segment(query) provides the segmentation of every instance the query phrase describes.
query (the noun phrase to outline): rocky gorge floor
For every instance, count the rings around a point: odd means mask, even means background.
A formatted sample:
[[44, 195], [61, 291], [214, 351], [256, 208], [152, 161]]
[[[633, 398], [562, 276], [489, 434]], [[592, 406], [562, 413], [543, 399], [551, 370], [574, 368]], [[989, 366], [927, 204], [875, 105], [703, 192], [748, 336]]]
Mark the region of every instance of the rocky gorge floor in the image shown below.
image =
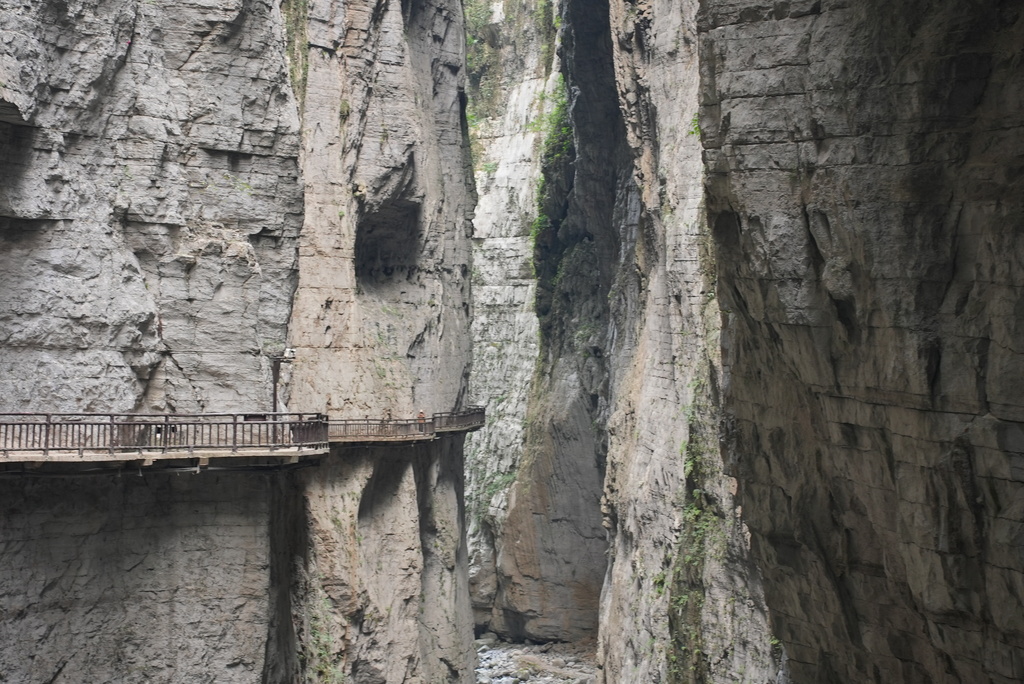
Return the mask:
[[492, 634], [488, 633], [476, 641], [478, 661], [476, 671], [478, 684], [563, 684], [569, 682], [576, 684], [592, 684], [597, 681], [596, 670], [596, 643], [592, 640], [573, 643], [549, 643], [540, 645], [504, 643]]

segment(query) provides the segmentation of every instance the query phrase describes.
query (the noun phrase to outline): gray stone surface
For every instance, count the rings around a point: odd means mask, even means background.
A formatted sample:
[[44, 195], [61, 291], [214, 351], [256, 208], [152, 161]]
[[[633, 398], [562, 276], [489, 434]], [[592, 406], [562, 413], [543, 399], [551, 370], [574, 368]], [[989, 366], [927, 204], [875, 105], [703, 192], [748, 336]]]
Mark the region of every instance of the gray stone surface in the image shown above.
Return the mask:
[[494, 684], [523, 682], [530, 684], [592, 684], [596, 679], [594, 640], [580, 643], [567, 643], [536, 645], [497, 643], [479, 649], [475, 680], [477, 684]]
[[[128, 0], [109, 2], [0, 3], [0, 401], [0, 411], [264, 411], [272, 408], [272, 358], [293, 345], [297, 358], [283, 367], [277, 409], [327, 411], [333, 416], [406, 416], [450, 410], [465, 402], [469, 363], [470, 216], [473, 203], [464, 134], [462, 12], [457, 2], [284, 2], [226, 0], [189, 4]], [[162, 576], [160, 610], [129, 605], [134, 578], [97, 561], [79, 569], [74, 559], [151, 543], [143, 529], [187, 537], [198, 523], [183, 514], [157, 520], [160, 510], [110, 501], [110, 516], [137, 525], [140, 531], [80, 542], [69, 513], [27, 551], [24, 571], [3, 588], [2, 630], [14, 635], [21, 620], [31, 621], [36, 648], [18, 648], [0, 681], [109, 681], [467, 681], [473, 674], [463, 517], [462, 439], [454, 436], [423, 450], [400, 449], [336, 455], [308, 477], [275, 474], [249, 495], [253, 556], [239, 561], [232, 545], [155, 546], [146, 558]], [[49, 571], [32, 567], [58, 552], [85, 588], [62, 593], [67, 626], [51, 608], [36, 613]], [[44, 521], [70, 479], [32, 498], [32, 479], [4, 482], [20, 515]], [[227, 474], [215, 486], [201, 474], [211, 511], [228, 510], [238, 491]], [[100, 647], [72, 657], [74, 637], [40, 638], [86, 630]], [[3, 563], [22, 563], [20, 536], [0, 536]], [[235, 534], [235, 520], [211, 514], [202, 521], [214, 536]], [[201, 619], [218, 636], [198, 643], [178, 634]], [[85, 499], [105, 497], [106, 486], [87, 479], [73, 481]], [[193, 505], [187, 491], [156, 499], [172, 511]], [[211, 561], [202, 582], [173, 569]], [[257, 578], [233, 583], [236, 560]], [[161, 641], [175, 649], [173, 658], [152, 649]], [[121, 639], [120, 625], [146, 637]], [[198, 607], [207, 593], [211, 604], [201, 616]]]
[[743, 522], [734, 479], [725, 474], [718, 446], [718, 397], [721, 372], [718, 304], [715, 297], [714, 260], [704, 216], [704, 172], [700, 137], [692, 122], [698, 110], [699, 59], [696, 36], [696, 2], [611, 3], [610, 11], [618, 95], [633, 159], [629, 171], [635, 185], [622, 229], [624, 257], [618, 271], [611, 311], [619, 333], [611, 364], [612, 412], [609, 421], [608, 469], [602, 506], [613, 547], [602, 599], [601, 628], [602, 677], [605, 682], [652, 681], [774, 682], [780, 670], [779, 653], [773, 647], [758, 573], [750, 563], [749, 534]]
[[485, 6], [475, 2], [467, 8], [478, 15], [470, 28], [482, 43], [476, 47], [477, 73], [470, 93], [474, 124], [470, 131], [475, 152], [475, 177], [478, 197], [474, 222], [473, 267], [473, 331], [474, 355], [470, 386], [473, 403], [486, 403], [488, 415], [487, 427], [467, 439], [467, 488], [472, 602], [478, 629], [489, 625], [495, 612], [500, 615], [505, 603], [494, 603], [501, 587], [520, 580], [499, 564], [504, 544], [504, 526], [511, 498], [519, 495], [526, 482], [516, 481], [524, 452], [526, 407], [538, 355], [538, 323], [534, 308], [536, 289], [530, 228], [537, 211], [537, 183], [541, 162], [540, 146], [543, 133], [535, 123], [544, 116], [548, 95], [555, 83], [552, 64], [545, 64], [543, 42], [551, 37], [536, 20], [537, 4], [513, 0]]
[[285, 70], [280, 18], [271, 4], [226, 2], [207, 6], [147, 2], [5, 5], [0, 8], [4, 36], [0, 74], [2, 98], [16, 106], [25, 126], [0, 122], [0, 146], [5, 162], [0, 172], [0, 276], [5, 297], [0, 302], [0, 364], [4, 378], [4, 410], [228, 410], [241, 407], [270, 409], [270, 356], [282, 352], [295, 280], [296, 241], [303, 206], [297, 166], [298, 122]]
[[[280, 394], [287, 407], [350, 416], [446, 411], [466, 401], [471, 281], [479, 285], [477, 393], [503, 421], [475, 440], [473, 460], [476, 620], [507, 636], [550, 639], [592, 633], [602, 617], [598, 676], [605, 681], [1021, 681], [1023, 644], [1021, 301], [1021, 12], [1014, 3], [683, 0], [556, 2], [574, 129], [573, 163], [549, 167], [548, 228], [529, 246], [537, 136], [522, 126], [547, 69], [532, 40], [516, 38], [501, 118], [490, 120], [477, 178], [482, 194], [480, 227], [476, 275], [469, 256], [471, 196], [463, 123], [462, 14], [454, 0], [168, 4], [164, 2], [0, 3], [0, 410], [219, 410], [271, 408], [270, 357], [297, 347]], [[420, 448], [337, 453], [318, 470], [287, 476], [217, 475], [3, 481], [0, 603], [0, 680], [470, 682], [473, 661], [459, 439]], [[507, 18], [542, 4], [500, 2], [492, 9]]]
[[[587, 498], [558, 484], [585, 481], [573, 468], [593, 453], [608, 456], [603, 511], [612, 546], [602, 597], [601, 662], [605, 681], [940, 681], [1012, 681], [1020, 676], [1020, 480], [1019, 321], [1020, 249], [1013, 237], [1021, 224], [1019, 71], [1020, 11], [1012, 4], [695, 1], [657, 2], [562, 4], [564, 56], [575, 97], [577, 197], [553, 246], [561, 279], [539, 286], [558, 315], [541, 323], [541, 356], [527, 414], [524, 456], [494, 548], [520, 548], [504, 560], [550, 588], [567, 544], [551, 544], [561, 520], [536, 492], [552, 493], [564, 510]], [[600, 88], [610, 53], [629, 154], [616, 158], [618, 134], [605, 97], [587, 101], [586, 88]], [[587, 257], [598, 286], [571, 269], [574, 220], [585, 223], [595, 242]], [[515, 583], [528, 625], [543, 625], [556, 602]], [[567, 341], [584, 331], [605, 361], [576, 362]], [[595, 158], [618, 174], [619, 185], [596, 184]], [[585, 34], [607, 11], [611, 44]], [[583, 388], [596, 388], [597, 411], [576, 411]], [[517, 607], [499, 592], [495, 606]], [[595, 438], [582, 449], [579, 434]]]
[[0, 635], [0, 682], [261, 682], [268, 620], [270, 481], [265, 475], [158, 473], [142, 477], [106, 475], [71, 479], [3, 479], [0, 483]]
[[449, 437], [425, 446], [347, 450], [323, 458], [318, 468], [262, 474], [189, 470], [75, 477], [4, 477], [0, 482], [0, 557], [4, 571], [0, 580], [0, 681], [237, 682], [471, 682], [474, 668], [463, 502], [462, 437]]
[[1022, 199], [1022, 117], [1019, 55], [1024, 19], [1015, 3], [981, 3], [715, 2], [703, 3], [699, 19], [701, 62], [701, 123], [708, 175], [708, 207], [718, 260], [718, 290], [723, 316], [725, 434], [730, 470], [739, 480], [739, 494], [777, 636], [787, 652], [793, 682], [880, 681], [1019, 682], [1024, 644], [1024, 557], [1021, 553], [1023, 479], [1013, 465], [1021, 456], [1021, 372]]
[[296, 476], [300, 494], [298, 535], [284, 534], [282, 552], [293, 568], [288, 585], [290, 613], [281, 620], [293, 633], [294, 645], [284, 638], [274, 645], [272, 658], [284, 678], [300, 671], [304, 682], [473, 682], [474, 653], [468, 592], [466, 535], [464, 527], [462, 437], [451, 437], [425, 446], [347, 450], [317, 468]]
[[[563, 58], [567, 99], [572, 112], [586, 112], [584, 119], [574, 121], [573, 139], [579, 152], [568, 150], [549, 157], [544, 166], [546, 194], [537, 211], [547, 217], [542, 230], [535, 231], [533, 259], [537, 279], [535, 305], [539, 326], [539, 358], [527, 397], [523, 453], [500, 532], [496, 565], [499, 579], [490, 626], [501, 634], [536, 640], [574, 640], [595, 634], [607, 546], [599, 510], [605, 451], [603, 425], [608, 403], [603, 355], [607, 342], [608, 298], [617, 239], [610, 212], [614, 202], [616, 158], [623, 153], [608, 52], [593, 48], [593, 41], [606, 39], [599, 15], [577, 7], [582, 23], [559, 16], [561, 43], [557, 50]], [[581, 42], [587, 47], [575, 51], [577, 36], [568, 29], [587, 35]], [[550, 137], [553, 126], [549, 120], [540, 127]], [[580, 138], [602, 143], [579, 147]]]
[[[297, 355], [285, 372], [283, 396], [290, 410], [321, 411], [336, 419], [388, 415], [405, 418], [457, 409], [466, 402], [470, 357], [470, 240], [473, 195], [464, 129], [464, 41], [461, 6], [453, 0], [333, 3], [315, 0], [285, 7], [292, 77], [300, 94], [303, 146], [300, 156], [305, 209], [299, 252], [299, 278], [288, 338]], [[469, 602], [463, 492], [462, 437], [442, 440], [427, 447], [344, 451], [340, 462], [307, 480], [308, 541], [301, 576], [292, 590], [300, 655], [294, 655], [283, 638], [280, 660], [285, 672], [296, 663], [309, 681], [396, 682], [469, 682], [472, 677], [472, 620]]]
[[454, 410], [464, 400], [470, 359], [470, 243], [472, 204], [468, 150], [462, 129], [464, 40], [461, 7], [453, 0], [404, 2], [309, 3], [309, 19], [296, 41], [307, 45], [302, 68], [305, 212], [300, 253], [300, 280], [288, 339], [297, 352], [289, 383], [288, 404], [292, 410], [325, 411], [335, 417], [360, 417], [392, 411], [395, 417]]
[[[723, 681], [774, 675], [776, 667], [756, 579], [746, 563], [746, 536], [731, 501], [734, 485], [708, 453], [708, 472], [698, 487], [714, 492], [727, 519], [697, 569], [697, 588], [682, 585], [683, 558], [705, 555], [683, 531], [689, 495], [679, 452], [693, 429], [704, 430], [704, 442], [718, 430], [713, 412], [696, 413], [688, 407], [713, 404], [711, 381], [717, 369], [717, 315], [710, 276], [713, 266], [701, 213], [702, 180], [699, 138], [688, 133], [698, 105], [693, 5], [664, 4], [597, 8], [570, 4], [560, 19], [578, 147], [563, 224], [556, 235], [536, 236], [544, 251], [539, 269], [548, 304], [539, 363], [523, 364], [520, 337], [525, 316], [514, 293], [526, 290], [518, 276], [519, 242], [480, 231], [531, 222], [539, 209], [524, 205], [522, 188], [536, 188], [538, 145], [531, 170], [521, 149], [522, 94], [536, 79], [531, 70], [518, 68], [497, 85], [499, 107], [480, 129], [481, 166], [477, 176], [480, 194], [475, 270], [479, 273], [474, 391], [490, 398], [492, 425], [472, 441], [470, 485], [482, 522], [479, 537], [471, 537], [471, 569], [478, 623], [515, 638], [574, 638], [594, 631], [598, 611], [597, 588], [606, 564], [598, 504], [611, 542], [601, 604], [603, 677], [608, 681], [646, 681], [668, 676], [684, 634], [706, 632], [701, 645], [716, 663], [712, 674]], [[520, 3], [505, 4], [500, 15], [499, 65], [521, 64], [524, 41], [516, 31]], [[685, 591], [710, 597], [693, 615], [679, 615]], [[605, 451], [608, 455], [603, 502], [600, 498]], [[526, 413], [511, 399], [529, 399]], [[478, 96], [493, 92], [485, 82]]]

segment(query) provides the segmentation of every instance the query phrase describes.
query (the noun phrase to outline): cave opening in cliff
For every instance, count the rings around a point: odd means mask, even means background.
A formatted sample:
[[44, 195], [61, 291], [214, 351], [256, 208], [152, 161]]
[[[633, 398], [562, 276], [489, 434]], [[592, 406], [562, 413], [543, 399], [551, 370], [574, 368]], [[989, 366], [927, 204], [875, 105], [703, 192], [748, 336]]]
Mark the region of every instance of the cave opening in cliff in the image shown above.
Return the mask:
[[419, 203], [406, 200], [396, 200], [362, 217], [357, 226], [355, 245], [355, 272], [358, 285], [365, 290], [372, 290], [411, 276], [415, 271], [420, 251], [420, 220], [421, 208]]
[[[0, 166], [0, 187], [5, 188], [17, 187], [33, 153], [37, 129], [19, 123], [13, 114], [8, 111], [4, 101], [0, 99], [0, 158], [4, 159], [4, 163]], [[6, 191], [0, 198], [0, 208], [7, 216], [18, 216], [17, 211], [7, 206], [11, 202]]]

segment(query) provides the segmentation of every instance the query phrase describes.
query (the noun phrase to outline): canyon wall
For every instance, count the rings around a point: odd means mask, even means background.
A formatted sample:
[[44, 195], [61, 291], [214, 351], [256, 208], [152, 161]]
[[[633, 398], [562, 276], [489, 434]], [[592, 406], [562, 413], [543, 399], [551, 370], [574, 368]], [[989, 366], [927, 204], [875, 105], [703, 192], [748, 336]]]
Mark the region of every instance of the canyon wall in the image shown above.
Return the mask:
[[252, 473], [135, 475], [47, 479], [4, 478], [0, 483], [0, 555], [4, 569], [0, 583], [0, 669], [3, 682], [158, 681], [261, 682], [268, 621], [270, 542], [267, 532], [271, 509], [273, 477]]
[[316, 468], [308, 468], [277, 484], [277, 514], [272, 516], [270, 534], [274, 555], [270, 570], [269, 613], [264, 682], [291, 681], [300, 673], [304, 682], [472, 682], [473, 678], [472, 622], [468, 597], [466, 534], [464, 528], [462, 437], [450, 437], [419, 446], [342, 449]]
[[[489, 434], [514, 435], [515, 443], [491, 442], [496, 472], [516, 474], [475, 488], [493, 521], [476, 574], [495, 580], [477, 595], [477, 622], [519, 639], [578, 638], [591, 630], [592, 592], [558, 598], [566, 577], [605, 566], [561, 535], [559, 525], [587, 521], [595, 494], [590, 472], [605, 480], [601, 508], [610, 546], [601, 603], [601, 662], [605, 681], [1013, 681], [1021, 676], [1020, 434], [1018, 333], [1021, 254], [1015, 238], [1021, 224], [1019, 43], [1022, 23], [1014, 3], [883, 3], [726, 1], [573, 3], [554, 7], [574, 143], [562, 164], [546, 158], [543, 141], [532, 152], [543, 161], [533, 228], [539, 346], [521, 436], [507, 426]], [[482, 157], [502, 168], [501, 137], [489, 129]], [[477, 344], [493, 344], [507, 327], [489, 323]], [[523, 385], [527, 373], [496, 375]], [[495, 184], [482, 168], [484, 193]]]
[[299, 284], [290, 332], [290, 346], [297, 350], [291, 373], [288, 406], [293, 410], [323, 411], [334, 417], [378, 416], [390, 409], [396, 418], [451, 410], [464, 401], [470, 359], [470, 237], [473, 199], [469, 152], [464, 127], [464, 35], [459, 1], [408, 0], [378, 3], [311, 2], [289, 7], [289, 41], [293, 48], [292, 70], [301, 96], [303, 147], [300, 161], [305, 183], [305, 218], [299, 250]]
[[[470, 442], [464, 476], [461, 436], [412, 447], [337, 448], [314, 467], [247, 472], [189, 469], [50, 477], [3, 472], [0, 531], [0, 680], [470, 682], [472, 624], [515, 640], [597, 639], [604, 682], [1012, 682], [1024, 679], [1024, 529], [1021, 329], [1022, 247], [1022, 11], [1011, 1], [518, 0], [465, 4], [471, 39], [468, 121], [462, 7], [454, 0], [223, 0], [201, 4], [88, 0], [0, 5], [0, 409], [7, 411], [320, 411], [333, 417], [410, 416], [486, 402], [490, 425]], [[470, 259], [474, 172], [480, 196]], [[292, 347], [276, 387], [274, 365]], [[479, 360], [470, 379], [470, 334]]]
[[5, 570], [0, 586], [1, 681], [238, 682], [412, 682], [471, 681], [473, 665], [463, 510], [462, 437], [415, 447], [354, 448], [301, 470], [213, 469], [132, 470], [117, 474], [5, 477], [1, 482], [0, 556]]
[[718, 293], [723, 314], [724, 440], [730, 470], [740, 481], [740, 496], [777, 636], [785, 646], [793, 681], [1019, 681], [1024, 650], [1021, 452], [1021, 349], [1022, 217], [1020, 52], [1024, 23], [1015, 3], [710, 2], [698, 12], [701, 61], [701, 125], [708, 176], [708, 215], [717, 254]]
[[[604, 681], [663, 681], [700, 669], [722, 681], [775, 675], [780, 652], [771, 643], [756, 571], [749, 566], [745, 530], [732, 500], [736, 483], [723, 474], [717, 447], [718, 314], [714, 297], [714, 259], [703, 218], [701, 148], [692, 123], [698, 107], [695, 7], [691, 2], [636, 6], [560, 3], [550, 18], [542, 14], [546, 5], [505, 4], [491, 58], [497, 65], [522, 64], [520, 26], [506, 17], [527, 8], [539, 15], [526, 37], [550, 30], [555, 59], [545, 96], [528, 109], [521, 93], [539, 80], [539, 70], [487, 71], [471, 93], [485, 103], [489, 117], [478, 135], [478, 232], [492, 220], [505, 232], [475, 244], [475, 265], [494, 299], [475, 324], [474, 392], [492, 391], [490, 413], [506, 410], [508, 415], [473, 439], [470, 497], [483, 519], [471, 559], [477, 624], [510, 638], [542, 640], [595, 637], [599, 617]], [[501, 351], [537, 320], [539, 353], [519, 346]], [[496, 281], [525, 260], [520, 245], [529, 238], [530, 279]], [[527, 156], [520, 142], [523, 118], [538, 136]], [[700, 648], [715, 660], [710, 671], [690, 656]], [[485, 363], [496, 352], [511, 364]], [[534, 294], [524, 306], [511, 292]], [[490, 205], [504, 210], [496, 217], [483, 213]], [[538, 356], [528, 365], [518, 359], [527, 352]]]
[[782, 654], [771, 635], [758, 569], [750, 561], [749, 538], [733, 477], [726, 473], [718, 438], [723, 374], [720, 353], [720, 318], [715, 279], [716, 258], [705, 221], [704, 172], [700, 128], [697, 122], [700, 54], [698, 47], [695, 2], [610, 3], [617, 92], [632, 157], [630, 212], [621, 230], [629, 247], [620, 262], [612, 308], [617, 331], [611, 378], [613, 408], [609, 421], [608, 464], [603, 509], [612, 547], [601, 612], [601, 658], [605, 681], [775, 681], [783, 671]]
[[[549, 2], [507, 2], [486, 7], [468, 4], [471, 35], [480, 36], [469, 52], [474, 101], [474, 143], [480, 199], [477, 210], [473, 271], [477, 273], [473, 394], [488, 399], [489, 426], [471, 439], [468, 476], [471, 504], [473, 598], [478, 629], [491, 629], [509, 639], [576, 639], [595, 633], [605, 547], [598, 506], [603, 466], [597, 429], [599, 358], [588, 351], [602, 333], [597, 323], [601, 311], [588, 311], [568, 326], [561, 319], [567, 312], [553, 310], [556, 277], [593, 288], [592, 273], [560, 273], [547, 248], [563, 239], [560, 249], [592, 241], [579, 220], [561, 230], [566, 216], [588, 202], [587, 195], [570, 196], [574, 185], [609, 170], [596, 161], [577, 175], [572, 164], [576, 156], [569, 114], [573, 92], [563, 70], [557, 27], [563, 21]], [[577, 339], [564, 328], [581, 325], [589, 331]], [[585, 243], [575, 255], [594, 257]], [[605, 98], [603, 106], [614, 108], [614, 100]], [[555, 339], [552, 326], [561, 328]]]
[[483, 3], [466, 2], [469, 112], [471, 142], [478, 199], [474, 221], [473, 256], [473, 364], [470, 385], [472, 403], [486, 403], [488, 420], [485, 428], [467, 439], [466, 464], [471, 596], [477, 630], [490, 629], [494, 611], [501, 612], [501, 604], [495, 604], [500, 584], [507, 585], [512, 578], [498, 571], [505, 521], [523, 454], [526, 407], [538, 353], [538, 325], [534, 307], [536, 292], [531, 225], [536, 216], [537, 184], [541, 165], [539, 150], [543, 134], [536, 122], [547, 115], [549, 94], [555, 87], [552, 68], [554, 33], [550, 16], [540, 16], [541, 6], [524, 2]]
[[[466, 397], [469, 362], [469, 226], [473, 201], [464, 118], [462, 12], [458, 2], [265, 2], [246, 0], [193, 4], [123, 1], [0, 5], [0, 281], [0, 411], [158, 411], [162, 412], [307, 410], [343, 417], [408, 417], [458, 408]], [[186, 460], [160, 472], [135, 468], [116, 474], [3, 473], [5, 518], [0, 557], [9, 577], [0, 591], [0, 625], [14, 647], [4, 650], [3, 680], [467, 682], [472, 676], [471, 622], [467, 587], [461, 437], [449, 436], [415, 448], [339, 449], [299, 470], [215, 464], [208, 469]]]

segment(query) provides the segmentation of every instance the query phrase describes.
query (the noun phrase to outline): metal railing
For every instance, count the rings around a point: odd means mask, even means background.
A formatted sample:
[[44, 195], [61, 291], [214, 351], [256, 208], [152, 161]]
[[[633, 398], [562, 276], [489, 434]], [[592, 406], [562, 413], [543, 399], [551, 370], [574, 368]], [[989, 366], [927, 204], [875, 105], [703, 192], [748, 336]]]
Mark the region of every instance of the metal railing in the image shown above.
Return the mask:
[[393, 439], [398, 440], [432, 439], [436, 433], [433, 420], [405, 419], [393, 420], [347, 419], [345, 420], [329, 420], [328, 425], [328, 432], [329, 440], [333, 442], [357, 441], [368, 440], [372, 441]]
[[486, 419], [485, 407], [473, 406], [461, 412], [436, 413], [432, 416], [436, 431], [440, 432], [451, 431], [467, 431], [481, 428], [485, 425]]
[[0, 414], [0, 452], [7, 454], [12, 452], [73, 453], [106, 453], [111, 456], [128, 453], [168, 453], [172, 452], [261, 450], [292, 449], [323, 449], [327, 447], [326, 418], [320, 414], [294, 414], [276, 413], [254, 414], [33, 414]]
[[327, 450], [329, 443], [430, 440], [439, 433], [476, 430], [485, 424], [485, 410], [479, 406], [464, 411], [433, 414], [430, 418], [329, 420], [324, 414], [306, 413], [171, 414], [58, 414], [0, 413], [0, 456], [39, 453], [46, 459], [52, 454], [78, 455], [102, 455], [113, 458], [134, 454], [191, 454], [197, 452], [240, 452], [313, 449]]

